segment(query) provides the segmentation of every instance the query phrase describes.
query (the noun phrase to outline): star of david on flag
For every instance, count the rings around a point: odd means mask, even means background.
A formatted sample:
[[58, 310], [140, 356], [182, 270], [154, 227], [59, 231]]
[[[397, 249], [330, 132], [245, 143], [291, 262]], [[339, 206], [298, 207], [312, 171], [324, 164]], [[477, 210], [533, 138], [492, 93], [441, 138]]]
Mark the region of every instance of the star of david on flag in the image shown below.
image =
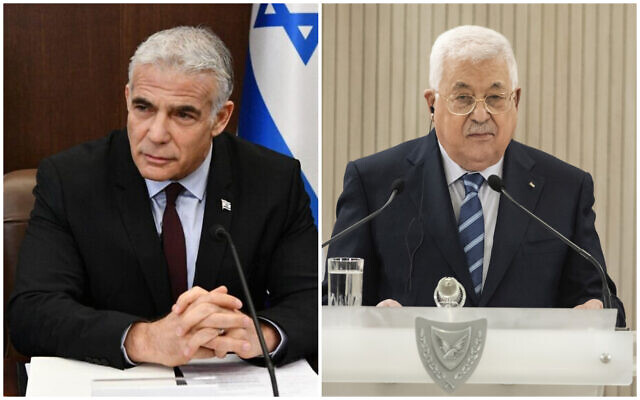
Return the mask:
[[[309, 61], [317, 46], [318, 42], [318, 13], [290, 13], [285, 4], [272, 4], [274, 12], [267, 15], [267, 4], [260, 4], [255, 22], [254, 28], [265, 27], [283, 27], [292, 43], [305, 64]], [[306, 37], [302, 30], [307, 32]]]
[[318, 225], [318, 103], [318, 6], [314, 4], [261, 4], [253, 6], [250, 26], [249, 47], [239, 117], [238, 133], [243, 138], [300, 160], [304, 184], [311, 201], [311, 210], [317, 227]]

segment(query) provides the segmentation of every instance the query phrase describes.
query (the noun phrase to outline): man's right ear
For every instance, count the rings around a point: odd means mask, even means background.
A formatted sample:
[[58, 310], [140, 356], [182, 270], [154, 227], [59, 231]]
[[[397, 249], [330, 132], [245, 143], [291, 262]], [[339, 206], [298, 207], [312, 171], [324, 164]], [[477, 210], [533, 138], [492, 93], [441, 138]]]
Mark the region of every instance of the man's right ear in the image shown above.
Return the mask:
[[435, 110], [434, 106], [435, 102], [435, 97], [436, 91], [433, 89], [428, 89], [424, 91], [424, 96], [428, 104], [431, 114], [434, 114]]

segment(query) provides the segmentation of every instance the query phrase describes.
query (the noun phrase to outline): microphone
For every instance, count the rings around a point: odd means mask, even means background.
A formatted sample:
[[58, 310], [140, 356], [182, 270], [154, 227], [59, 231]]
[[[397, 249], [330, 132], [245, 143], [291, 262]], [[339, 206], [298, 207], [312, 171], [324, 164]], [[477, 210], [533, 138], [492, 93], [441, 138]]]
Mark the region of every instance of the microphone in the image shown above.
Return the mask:
[[464, 306], [466, 299], [466, 293], [464, 288], [454, 277], [443, 277], [438, 283], [434, 292], [434, 300], [437, 307], [449, 308], [460, 307]]
[[382, 212], [394, 199], [398, 195], [403, 192], [404, 186], [404, 179], [398, 178], [392, 182], [391, 189], [391, 193], [386, 203], [381, 207], [377, 210], [340, 232], [322, 244], [322, 248], [323, 248], [360, 226], [366, 222], [374, 218]]
[[602, 292], [604, 308], [613, 308], [610, 290], [608, 285], [605, 271], [601, 264], [588, 252], [581, 248], [527, 209], [508, 194], [500, 177], [496, 175], [491, 175], [488, 179], [489, 186], [495, 191], [501, 193], [509, 199], [514, 204], [542, 225], [589, 262], [597, 268], [602, 282]]
[[274, 397], [279, 397], [279, 393], [273, 364], [267, 348], [265, 340], [258, 321], [254, 305], [238, 255], [231, 236], [226, 230], [225, 228], [218, 224], [212, 226], [209, 232], [217, 241], [227, 241], [231, 250], [235, 263], [249, 310], [251, 316], [253, 321], [270, 377]]

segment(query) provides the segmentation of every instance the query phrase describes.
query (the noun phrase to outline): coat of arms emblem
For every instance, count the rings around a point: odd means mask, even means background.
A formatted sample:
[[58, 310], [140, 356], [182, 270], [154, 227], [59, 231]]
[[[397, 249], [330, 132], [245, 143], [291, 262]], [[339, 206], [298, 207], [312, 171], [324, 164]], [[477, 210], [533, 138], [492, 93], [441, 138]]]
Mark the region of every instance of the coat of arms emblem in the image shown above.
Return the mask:
[[473, 321], [458, 323], [452, 323], [433, 321], [418, 317], [415, 322], [416, 330], [416, 339], [420, 358], [425, 368], [436, 384], [448, 392], [453, 392], [469, 378], [475, 369], [480, 359], [485, 344], [487, 325], [486, 318]]

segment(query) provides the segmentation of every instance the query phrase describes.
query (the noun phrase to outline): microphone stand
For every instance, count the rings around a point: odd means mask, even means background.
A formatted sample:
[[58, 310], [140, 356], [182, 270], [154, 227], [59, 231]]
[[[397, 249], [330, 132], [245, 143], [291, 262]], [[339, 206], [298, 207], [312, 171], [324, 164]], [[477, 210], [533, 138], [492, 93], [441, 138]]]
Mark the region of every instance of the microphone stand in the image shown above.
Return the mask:
[[499, 192], [505, 196], [514, 204], [523, 211], [550, 231], [563, 242], [596, 267], [601, 278], [602, 284], [603, 308], [612, 308], [611, 294], [607, 282], [607, 278], [604, 269], [597, 259], [574, 243], [534, 214], [518, 202], [506, 192], [501, 180], [497, 175], [492, 175], [488, 181], [489, 184], [492, 189]]
[[214, 225], [213, 229], [214, 237], [218, 239], [222, 239], [227, 241], [231, 250], [246, 299], [246, 302], [256, 330], [265, 361], [270, 377], [274, 397], [279, 397], [279, 393], [273, 364], [267, 348], [265, 340], [261, 329], [259, 323], [252, 298], [247, 284], [245, 276], [241, 267], [241, 263], [232, 239], [229, 233], [220, 225]]
[[398, 179], [393, 182], [391, 195], [385, 204], [377, 210], [349, 227], [340, 232], [323, 243], [321, 247], [323, 248], [347, 234], [368, 221], [374, 218], [382, 212], [394, 199], [403, 189], [404, 185], [404, 180]]

